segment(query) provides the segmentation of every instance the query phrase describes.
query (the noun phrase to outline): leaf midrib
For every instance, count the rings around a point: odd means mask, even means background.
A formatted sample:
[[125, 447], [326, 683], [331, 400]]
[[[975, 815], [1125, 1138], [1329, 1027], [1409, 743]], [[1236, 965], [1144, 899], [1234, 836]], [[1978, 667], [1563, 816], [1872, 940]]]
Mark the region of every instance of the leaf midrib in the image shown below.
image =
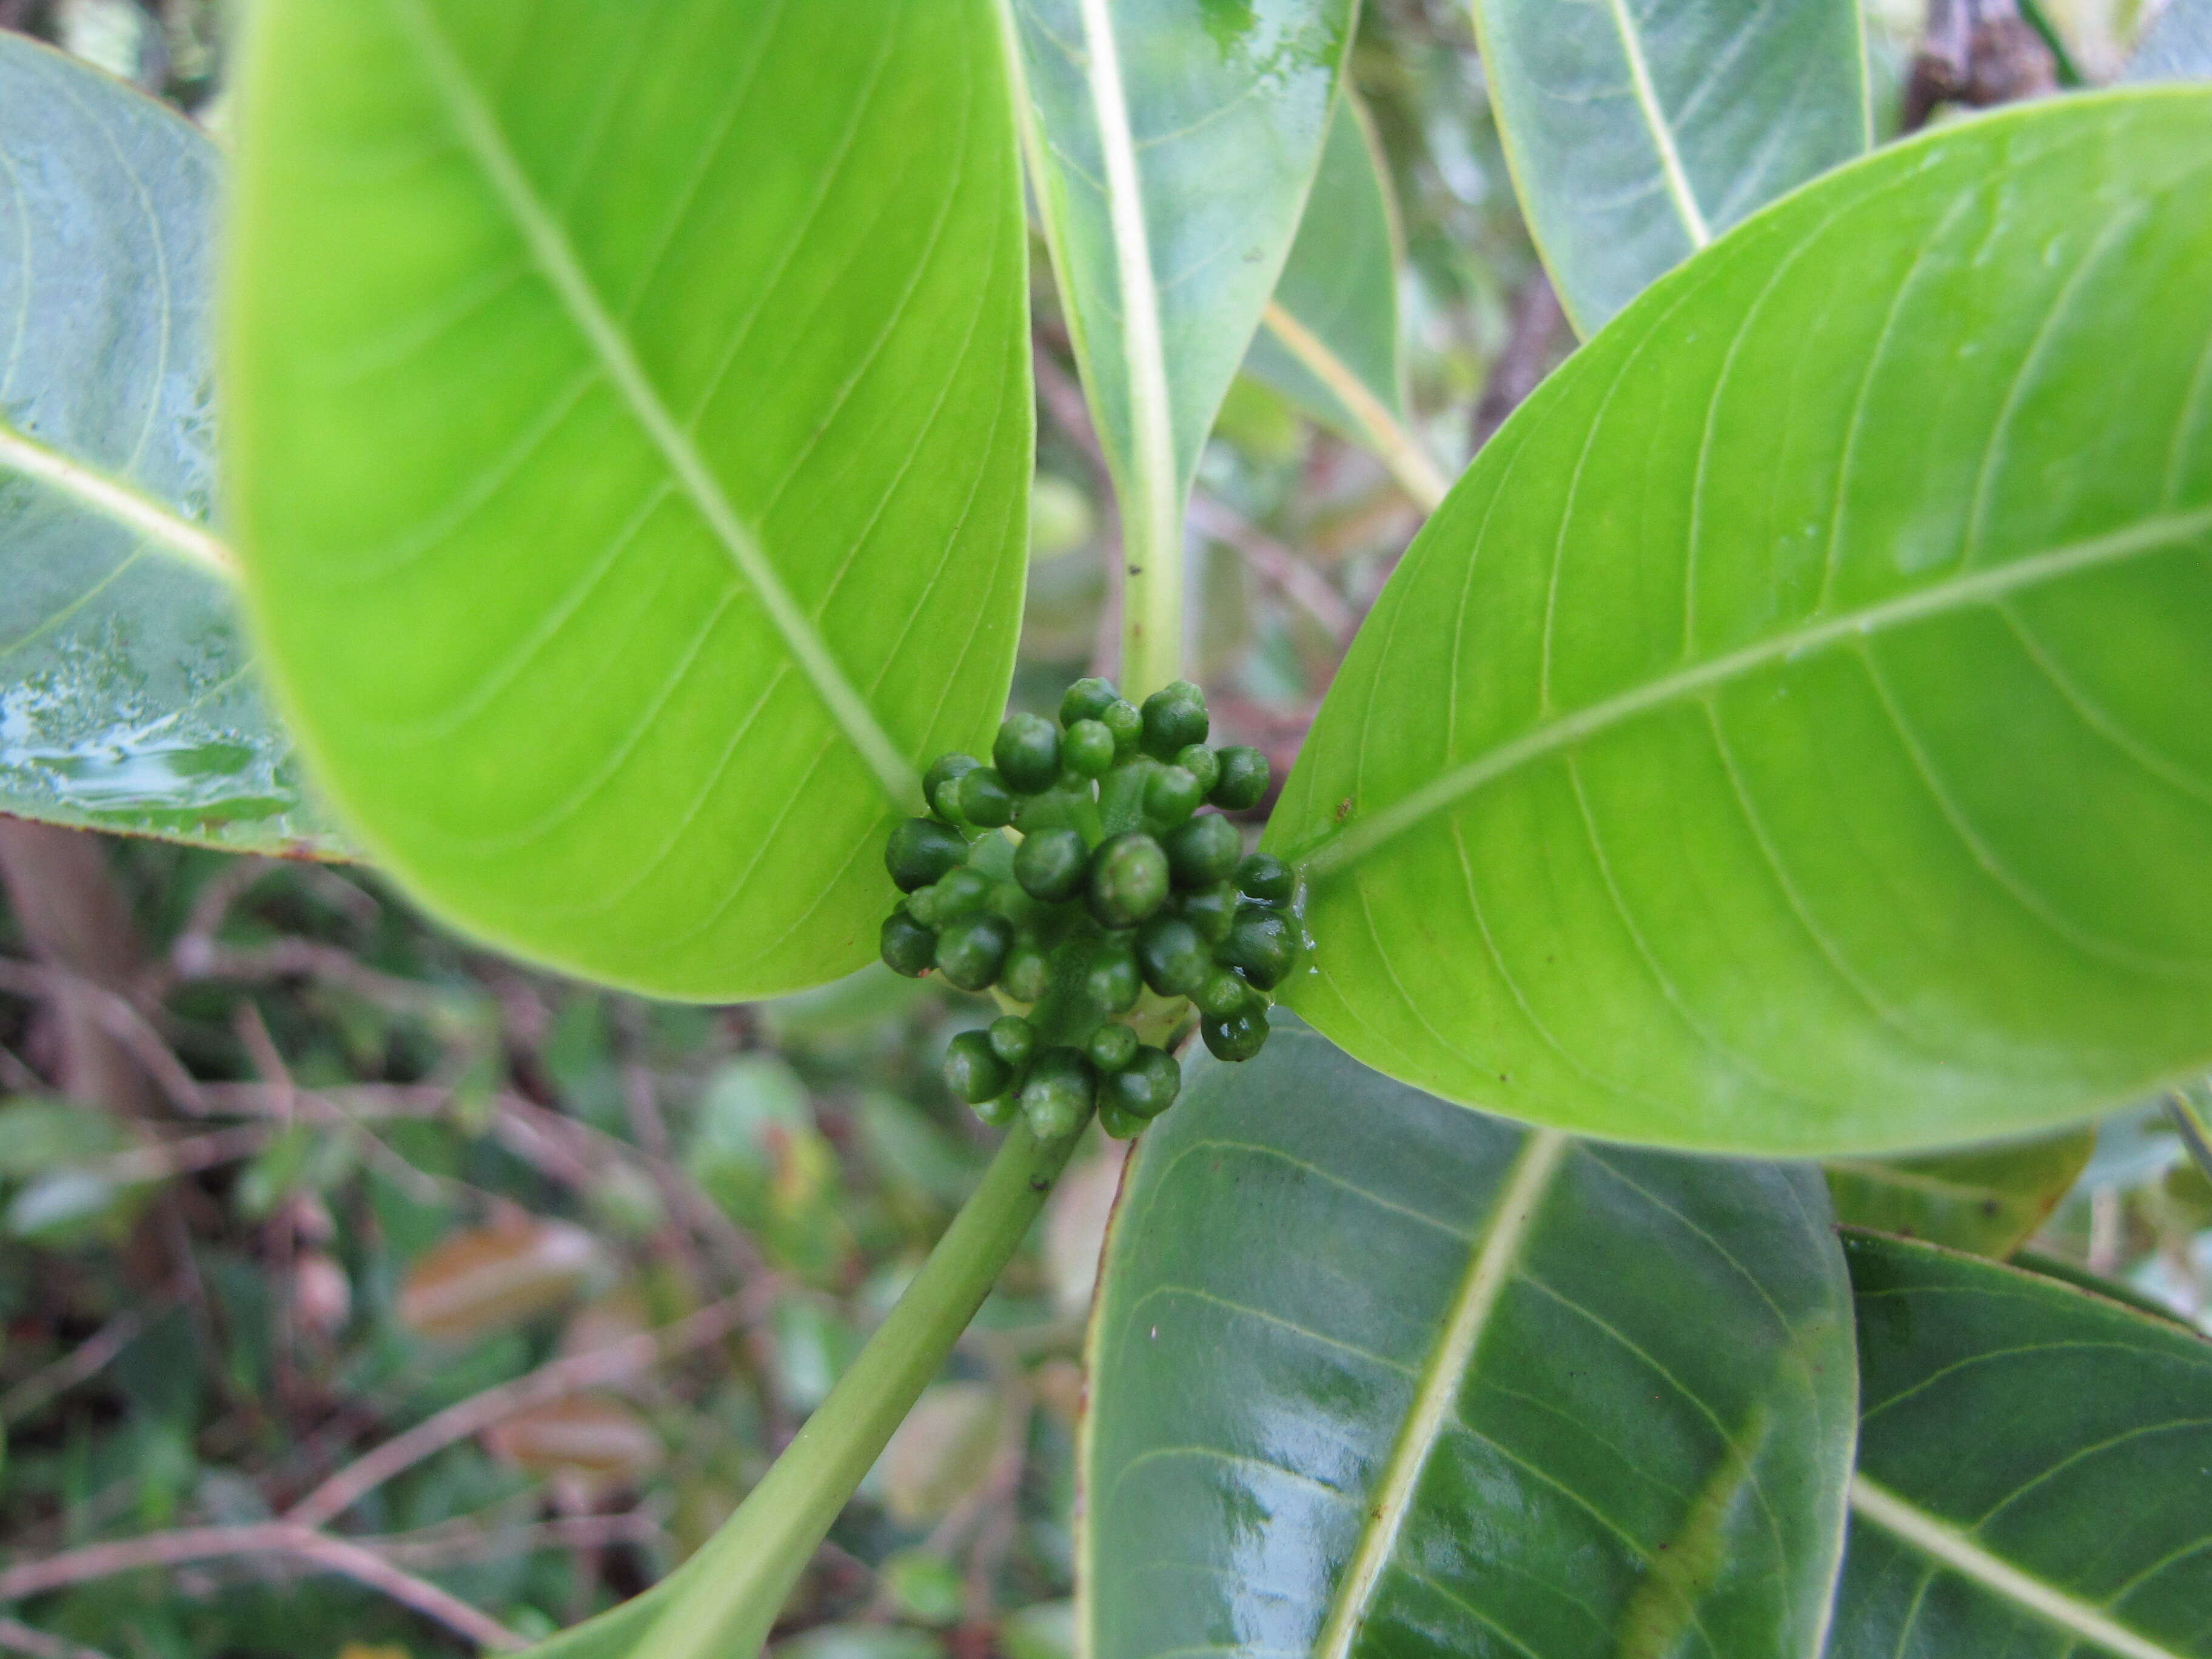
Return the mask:
[[236, 563], [228, 547], [203, 526], [187, 520], [153, 499], [0, 421], [0, 472], [13, 471], [62, 492], [99, 515], [137, 532], [154, 546], [226, 580], [235, 579]]
[[1853, 1476], [1849, 1498], [1853, 1513], [1907, 1547], [1971, 1580], [1980, 1588], [2080, 1642], [2090, 1643], [2122, 1659], [2189, 1659], [2186, 1655], [2149, 1640], [2089, 1603], [2039, 1578], [1991, 1553], [1962, 1529], [1932, 1515], [1860, 1473]]
[[1347, 1659], [1359, 1635], [1376, 1587], [1390, 1561], [1431, 1451], [1452, 1413], [1485, 1328], [1522, 1252], [1571, 1141], [1559, 1131], [1531, 1131], [1498, 1196], [1489, 1228], [1473, 1253], [1435, 1349], [1424, 1369], [1355, 1553], [1338, 1586], [1315, 1651], [1315, 1659]]
[[1693, 247], [1701, 248], [1711, 242], [1712, 234], [1696, 198], [1671, 127], [1659, 102], [1641, 37], [1625, 0], [1607, 0], [1620, 40], [1635, 99], [1650, 132], [1669, 198]]
[[1841, 644], [1998, 599], [2009, 592], [2148, 552], [2164, 551], [2212, 529], [2212, 507], [2185, 514], [2155, 515], [2120, 531], [2024, 556], [2004, 564], [1960, 574], [1899, 596], [1797, 628], [1665, 676], [1540, 726], [1457, 767], [1376, 812], [1324, 835], [1293, 856], [1310, 878], [1318, 878], [1348, 865], [1505, 774], [1653, 710], [1697, 696], [1782, 660], [1799, 659]]
[[565, 231], [543, 203], [460, 61], [422, 0], [386, 0], [417, 53], [432, 88], [517, 228], [538, 266], [611, 382], [757, 598], [815, 690], [895, 806], [912, 810], [921, 803], [920, 775], [883, 726], [784, 582], [753, 532], [744, 523], [689, 432], [674, 417], [589, 279]]

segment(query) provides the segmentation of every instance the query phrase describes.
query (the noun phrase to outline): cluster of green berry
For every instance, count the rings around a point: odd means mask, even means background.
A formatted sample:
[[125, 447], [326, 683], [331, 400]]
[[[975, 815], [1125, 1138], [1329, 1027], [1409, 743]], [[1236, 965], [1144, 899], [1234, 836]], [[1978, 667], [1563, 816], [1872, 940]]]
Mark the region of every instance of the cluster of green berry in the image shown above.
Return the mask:
[[1236, 811], [1258, 804], [1269, 782], [1266, 757], [1250, 747], [1207, 748], [1210, 718], [1200, 688], [1178, 681], [1134, 707], [1106, 680], [1090, 678], [1069, 688], [1056, 725], [1036, 714], [1014, 714], [1000, 726], [988, 765], [962, 753], [939, 758], [923, 781], [933, 816], [900, 823], [886, 845], [886, 867], [904, 896], [882, 927], [883, 960], [908, 976], [935, 970], [964, 991], [993, 989], [1020, 1010], [954, 1039], [945, 1066], [949, 1086], [994, 1123], [1023, 1111], [1041, 1136], [1070, 1133], [1095, 1103], [1108, 1132], [1127, 1138], [1172, 1103], [1181, 1081], [1175, 1059], [1143, 1036], [1169, 1037], [1195, 1005], [1206, 1046], [1222, 1060], [1249, 1059], [1267, 1040], [1268, 994], [1290, 973], [1299, 948], [1293, 872], [1272, 856], [1244, 854], [1237, 826], [1205, 804]]

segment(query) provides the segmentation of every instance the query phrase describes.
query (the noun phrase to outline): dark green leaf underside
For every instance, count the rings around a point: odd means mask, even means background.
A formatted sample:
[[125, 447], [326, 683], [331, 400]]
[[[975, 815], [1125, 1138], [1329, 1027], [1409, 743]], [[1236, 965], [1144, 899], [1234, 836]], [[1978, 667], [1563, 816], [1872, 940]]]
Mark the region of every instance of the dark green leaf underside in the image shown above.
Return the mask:
[[1468, 1103], [1612, 1137], [1721, 1149], [1836, 1154], [1998, 1138], [2094, 1115], [2212, 1060], [2212, 514], [2211, 95], [2173, 88], [2056, 100], [1948, 126], [1839, 172], [1757, 217], [1662, 281], [1551, 379], [1487, 447], [1403, 561], [1335, 680], [1267, 832], [1270, 847], [1309, 861], [1314, 969], [1289, 988], [1293, 1006], [1373, 1066]]
[[210, 520], [214, 493], [214, 411], [209, 319], [219, 156], [212, 143], [173, 112], [94, 70], [16, 34], [0, 33], [0, 812], [254, 851], [336, 851], [335, 838], [303, 802], [289, 740], [261, 700]]
[[2212, 1512], [2204, 1498], [2212, 1458], [2212, 1346], [2164, 1322], [2014, 1268], [1873, 1235], [1846, 1235], [1857, 1309], [1863, 1409], [1853, 1518], [1830, 1651], [1833, 1659], [2202, 1659], [2212, 1650]]
[[1778, 6], [1746, 0], [1604, 0], [1566, 7], [1539, 0], [1474, 0], [1485, 70], [1523, 207], [1569, 315], [1585, 335], [1603, 324], [1651, 281], [1771, 199], [1866, 149], [1871, 139], [1860, 12], [1855, 0], [1800, 0]]
[[1219, 1651], [1341, 1655], [1802, 1656], [1815, 1654], [1838, 1535], [1854, 1398], [1842, 1274], [1818, 1180], [1808, 1172], [1582, 1146], [1468, 1113], [1376, 1076], [1296, 1022], [1283, 1021], [1260, 1058], [1238, 1066], [1198, 1060], [1182, 1102], [1139, 1142], [1110, 1237], [1091, 1338], [1091, 1413], [1084, 1455], [1085, 1617], [1097, 1659]]

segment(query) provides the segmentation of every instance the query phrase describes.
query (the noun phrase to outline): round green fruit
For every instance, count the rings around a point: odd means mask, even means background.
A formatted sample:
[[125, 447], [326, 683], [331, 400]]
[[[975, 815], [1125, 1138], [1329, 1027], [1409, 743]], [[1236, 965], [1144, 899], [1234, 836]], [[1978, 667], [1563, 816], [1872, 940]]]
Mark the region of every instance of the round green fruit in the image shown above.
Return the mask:
[[988, 914], [966, 917], [951, 924], [938, 934], [936, 967], [949, 982], [965, 991], [983, 992], [998, 978], [1013, 943], [1013, 928], [1005, 919]]
[[1036, 1036], [1035, 1028], [1028, 1019], [1014, 1015], [1005, 1015], [994, 1021], [988, 1030], [988, 1038], [991, 1049], [1014, 1073], [1019, 1074], [1026, 1069], [1035, 1053]]
[[1135, 1059], [1140, 1046], [1134, 1030], [1124, 1024], [1109, 1021], [1096, 1028], [1085, 1045], [1088, 1057], [1099, 1072], [1108, 1073], [1119, 1073]]
[[1032, 795], [1051, 787], [1059, 775], [1060, 755], [1060, 735], [1051, 721], [1033, 714], [1018, 712], [1002, 724], [993, 747], [994, 764], [1007, 785], [1018, 793]]
[[981, 828], [1000, 828], [1012, 821], [1017, 799], [995, 769], [980, 765], [961, 775], [957, 786], [960, 816]]
[[910, 892], [933, 884], [967, 860], [968, 843], [957, 830], [933, 819], [914, 818], [903, 821], [892, 830], [885, 844], [885, 866], [893, 881], [902, 891]]
[[952, 821], [959, 817], [957, 786], [961, 777], [981, 764], [975, 757], [957, 751], [943, 755], [930, 766], [923, 780], [923, 794], [933, 810], [941, 817]]
[[1266, 1042], [1269, 1030], [1266, 1008], [1256, 1004], [1223, 1018], [1208, 1017], [1200, 1020], [1200, 1036], [1209, 1051], [1218, 1060], [1237, 1063], [1255, 1056]]
[[1085, 896], [1091, 915], [1103, 927], [1119, 928], [1133, 926], [1154, 914], [1166, 899], [1170, 884], [1168, 856], [1152, 836], [1131, 831], [1109, 839], [1097, 848], [1091, 859]]
[[1102, 1085], [1102, 1103], [1109, 1102], [1140, 1120], [1156, 1117], [1171, 1105], [1181, 1088], [1181, 1068], [1173, 1057], [1157, 1047], [1141, 1047], [1129, 1065]]
[[1058, 1046], [1038, 1054], [1021, 1090], [1021, 1104], [1033, 1133], [1043, 1140], [1058, 1139], [1079, 1129], [1094, 1101], [1097, 1083], [1089, 1060], [1079, 1049]]
[[956, 1097], [970, 1104], [979, 1104], [1004, 1094], [1012, 1082], [1012, 1070], [994, 1053], [986, 1033], [971, 1030], [955, 1036], [947, 1049], [942, 1073], [947, 1087]]
[[1236, 869], [1243, 849], [1242, 837], [1233, 823], [1216, 812], [1196, 816], [1166, 836], [1163, 844], [1175, 886], [1185, 889], [1206, 887], [1223, 881]]
[[1297, 943], [1287, 919], [1279, 912], [1259, 905], [1241, 906], [1231, 929], [1214, 951], [1215, 960], [1241, 970], [1251, 983], [1263, 990], [1272, 989], [1288, 975], [1295, 960]]
[[1138, 934], [1137, 961], [1146, 984], [1162, 997], [1189, 994], [1205, 979], [1212, 965], [1206, 942], [1187, 920], [1162, 916], [1147, 921]]
[[1259, 749], [1236, 744], [1218, 750], [1218, 773], [1209, 791], [1209, 800], [1226, 811], [1244, 811], [1255, 806], [1264, 798], [1271, 775], [1267, 757]]
[[1073, 898], [1082, 888], [1091, 852], [1081, 834], [1071, 828], [1043, 829], [1026, 836], [1013, 855], [1014, 877], [1024, 890], [1042, 902], [1056, 902]]
[[1093, 779], [1103, 774], [1113, 765], [1116, 751], [1114, 735], [1103, 722], [1094, 719], [1084, 719], [1070, 726], [1061, 745], [1061, 759], [1067, 769], [1079, 775]]
[[935, 964], [936, 933], [904, 912], [893, 912], [883, 923], [879, 937], [881, 958], [895, 971], [908, 977], [920, 977]]
[[1262, 853], [1255, 853], [1243, 859], [1236, 867], [1235, 880], [1239, 890], [1251, 898], [1269, 904], [1287, 904], [1295, 895], [1296, 876], [1289, 866], [1279, 859]]

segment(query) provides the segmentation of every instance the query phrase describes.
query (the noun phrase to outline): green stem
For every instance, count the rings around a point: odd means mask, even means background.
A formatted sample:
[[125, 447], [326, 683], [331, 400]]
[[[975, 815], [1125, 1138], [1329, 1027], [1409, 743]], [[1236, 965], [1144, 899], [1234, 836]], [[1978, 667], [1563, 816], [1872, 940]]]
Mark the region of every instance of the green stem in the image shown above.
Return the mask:
[[1170, 477], [1154, 474], [1134, 479], [1122, 487], [1122, 634], [1120, 690], [1126, 698], [1136, 703], [1182, 676], [1184, 574], [1182, 503]]
[[2059, 86], [2070, 89], [2088, 84], [2075, 59], [2061, 31], [2040, 0], [2019, 0], [2018, 9], [2022, 17], [2040, 38], [2052, 55], [2055, 76]]
[[944, 1361], [1036, 1218], [1081, 1133], [1042, 1143], [1018, 1117], [983, 1178], [902, 1297], [827, 1398], [732, 1517], [682, 1570], [682, 1583], [637, 1648], [653, 1659], [744, 1659], [762, 1648], [783, 1602], [843, 1505]]
[[2212, 1134], [2186, 1096], [2178, 1091], [2168, 1096], [2166, 1103], [2169, 1116], [2191, 1158], [2208, 1181], [2212, 1181]]

